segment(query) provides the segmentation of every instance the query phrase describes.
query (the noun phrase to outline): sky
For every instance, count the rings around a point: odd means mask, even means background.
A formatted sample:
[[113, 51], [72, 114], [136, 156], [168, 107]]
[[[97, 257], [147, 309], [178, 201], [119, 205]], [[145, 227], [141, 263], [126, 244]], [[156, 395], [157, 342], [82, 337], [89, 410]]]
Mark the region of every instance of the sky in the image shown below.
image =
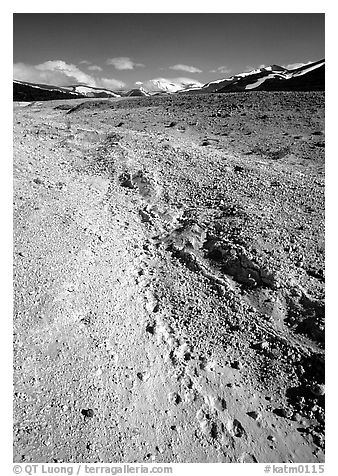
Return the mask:
[[206, 14], [140, 14], [107, 14], [77, 13], [52, 14], [20, 13], [14, 15], [14, 79], [39, 83], [58, 85], [84, 84], [112, 89], [129, 89], [143, 85], [149, 89], [156, 88], [156, 80], [169, 81], [177, 85], [192, 84], [201, 85], [216, 79], [228, 77], [241, 72], [272, 64], [293, 68], [325, 57], [324, 44], [324, 14], [314, 13], [266, 13], [238, 14], [228, 13]]

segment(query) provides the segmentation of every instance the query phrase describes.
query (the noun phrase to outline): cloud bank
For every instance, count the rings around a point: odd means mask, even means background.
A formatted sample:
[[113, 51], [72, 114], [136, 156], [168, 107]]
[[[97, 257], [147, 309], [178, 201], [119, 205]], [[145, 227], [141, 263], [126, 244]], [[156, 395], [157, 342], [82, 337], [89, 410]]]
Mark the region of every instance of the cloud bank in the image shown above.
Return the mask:
[[[13, 68], [14, 72], [14, 79], [22, 81], [60, 86], [65, 86], [73, 83], [77, 84], [80, 83], [94, 87], [121, 88], [125, 86], [124, 82], [111, 78], [105, 78], [95, 77], [82, 71], [75, 64], [69, 64], [62, 60], [51, 60], [37, 65], [32, 65], [20, 62], [21, 63], [15, 63]], [[99, 71], [98, 66], [94, 71]]]
[[175, 64], [177, 65], [170, 66], [169, 69], [175, 70], [179, 70], [191, 73], [201, 73], [202, 71], [202, 70], [193, 66], [182, 64]]
[[90, 65], [89, 67], [88, 65], [88, 70], [95, 71], [102, 71], [102, 68], [100, 66], [94, 65]]
[[91, 86], [95, 86], [95, 79], [82, 71], [74, 64], [68, 64], [61, 60], [52, 60], [36, 65], [31, 65], [23, 63], [14, 63], [14, 78], [19, 80], [33, 82], [57, 85], [60, 86], [72, 82], [85, 83]]
[[285, 66], [285, 68], [290, 70], [299, 68], [308, 64], [312, 63], [312, 61], [309, 61], [305, 63], [300, 62], [296, 63], [292, 63], [287, 65], [283, 65], [284, 68]]
[[137, 67], [144, 67], [145, 65], [141, 63], [137, 63], [132, 60], [131, 58], [127, 57], [117, 57], [113, 58], [109, 58], [106, 60], [106, 64], [114, 66], [115, 69], [120, 70], [132, 70]]
[[122, 89], [127, 85], [123, 82], [112, 78], [104, 78], [104, 77], [98, 79], [98, 86], [100, 87], [104, 87], [108, 89]]
[[219, 66], [219, 67], [215, 69], [210, 71], [210, 72], [214, 73], [229, 74], [232, 70], [226, 66], [224, 64], [223, 66]]

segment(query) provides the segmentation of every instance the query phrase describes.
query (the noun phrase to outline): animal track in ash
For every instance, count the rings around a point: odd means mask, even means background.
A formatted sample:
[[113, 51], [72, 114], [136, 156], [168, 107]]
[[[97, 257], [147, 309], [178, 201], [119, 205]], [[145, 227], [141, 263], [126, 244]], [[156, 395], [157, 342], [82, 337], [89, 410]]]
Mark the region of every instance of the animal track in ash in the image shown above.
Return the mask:
[[154, 181], [141, 170], [140, 170], [135, 173], [125, 172], [120, 175], [119, 178], [120, 186], [131, 189], [136, 189], [141, 196], [143, 198], [148, 201], [150, 200], [157, 194], [156, 189], [156, 185]]
[[211, 408], [211, 410], [206, 404], [197, 411], [196, 416], [200, 429], [203, 435], [210, 439], [210, 443], [217, 439], [221, 443], [227, 436], [227, 429], [226, 425], [227, 417], [221, 416]]
[[229, 240], [222, 240], [218, 238], [210, 238], [205, 242], [204, 247], [207, 251], [208, 258], [220, 268], [223, 273], [231, 276], [239, 283], [251, 287], [263, 286], [275, 288], [277, 283], [276, 278], [272, 272], [262, 268], [250, 258], [242, 247], [234, 244]]
[[325, 339], [324, 326], [325, 315], [324, 304], [320, 301], [312, 298], [303, 293], [299, 296], [288, 296], [287, 300], [288, 304], [287, 309], [287, 315], [285, 319], [286, 324], [290, 327], [297, 333], [305, 335], [322, 345], [324, 345], [324, 337]]

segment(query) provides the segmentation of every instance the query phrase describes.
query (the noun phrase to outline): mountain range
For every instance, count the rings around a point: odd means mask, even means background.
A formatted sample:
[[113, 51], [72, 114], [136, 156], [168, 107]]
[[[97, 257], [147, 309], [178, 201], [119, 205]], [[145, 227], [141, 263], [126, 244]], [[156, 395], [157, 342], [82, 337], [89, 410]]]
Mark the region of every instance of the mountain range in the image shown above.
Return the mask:
[[272, 65], [247, 72], [240, 73], [230, 77], [216, 80], [207, 83], [200, 88], [189, 84], [179, 89], [167, 82], [156, 81], [157, 90], [149, 92], [144, 86], [127, 91], [114, 91], [103, 88], [95, 88], [84, 84], [70, 85], [61, 87], [13, 80], [13, 101], [24, 101], [83, 98], [87, 97], [106, 98], [129, 96], [147, 96], [159, 94], [192, 94], [215, 93], [225, 93], [245, 91], [312, 91], [325, 90], [325, 60], [323, 59], [291, 70], [277, 65]]

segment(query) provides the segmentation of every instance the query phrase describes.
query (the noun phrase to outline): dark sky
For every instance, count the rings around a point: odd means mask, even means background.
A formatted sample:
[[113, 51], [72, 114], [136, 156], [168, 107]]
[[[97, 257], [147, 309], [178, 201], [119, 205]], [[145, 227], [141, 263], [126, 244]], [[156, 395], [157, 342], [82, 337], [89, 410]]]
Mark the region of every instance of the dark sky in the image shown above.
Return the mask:
[[[324, 14], [218, 14], [14, 14], [14, 62], [21, 65], [14, 71], [18, 75], [28, 75], [31, 67], [32, 80], [36, 78], [36, 66], [49, 61], [62, 61], [68, 65], [75, 65], [83, 72], [100, 81], [101, 77], [117, 80], [132, 85], [137, 81], [144, 81], [159, 77], [169, 78], [182, 77], [192, 78], [203, 83], [219, 77], [227, 77], [233, 74], [262, 65], [276, 64], [285, 65], [319, 60], [324, 57]], [[39, 66], [40, 75], [51, 81], [49, 73], [56, 64], [48, 63], [48, 75], [43, 66]], [[113, 59], [112, 64], [107, 64], [108, 58]], [[192, 67], [203, 72], [192, 72]], [[181, 69], [177, 65], [191, 67]], [[125, 61], [115, 62], [123, 57]], [[56, 80], [61, 81], [60, 75]]]

